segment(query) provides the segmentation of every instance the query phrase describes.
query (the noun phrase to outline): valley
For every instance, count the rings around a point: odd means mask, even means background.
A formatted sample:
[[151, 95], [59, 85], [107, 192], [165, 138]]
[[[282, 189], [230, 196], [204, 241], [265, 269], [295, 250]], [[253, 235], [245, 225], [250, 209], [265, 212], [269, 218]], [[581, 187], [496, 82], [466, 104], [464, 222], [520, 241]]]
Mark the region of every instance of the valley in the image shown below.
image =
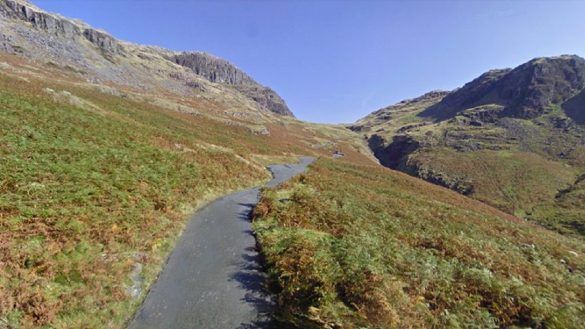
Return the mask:
[[[73, 81], [46, 79], [27, 64], [22, 64], [18, 58], [8, 56], [2, 58], [11, 67], [9, 73], [0, 75], [2, 111], [0, 115], [2, 149], [1, 245], [0, 254], [3, 264], [0, 275], [1, 312], [7, 324], [34, 327], [50, 324], [55, 327], [101, 327], [105, 325], [119, 327], [126, 323], [156, 277], [186, 222], [187, 216], [206, 202], [231, 191], [259, 185], [270, 177], [264, 166], [272, 162], [289, 161], [303, 154], [328, 156], [334, 148], [340, 148], [353, 160], [373, 164], [371, 157], [360, 153], [360, 139], [354, 139], [341, 127], [326, 127], [321, 134], [319, 127], [294, 120], [268, 124], [271, 136], [254, 132], [255, 122], [235, 124], [222, 118], [216, 119], [175, 110], [144, 100], [139, 96], [124, 97], [79, 85]], [[131, 277], [136, 268], [140, 269], [141, 282], [136, 293]], [[10, 74], [18, 69], [20, 79]], [[207, 102], [200, 106], [222, 106]], [[339, 131], [339, 138], [332, 138]]]
[[202, 51], [177, 51], [123, 41], [82, 21], [47, 12], [26, 0], [0, 0], [0, 328], [103, 328], [182, 327], [255, 328], [263, 326], [301, 328], [580, 328], [585, 321], [585, 95], [585, 59], [575, 55], [536, 58], [515, 68], [491, 70], [453, 91], [435, 91], [382, 108], [350, 124], [321, 124], [300, 120], [280, 95], [228, 61]]

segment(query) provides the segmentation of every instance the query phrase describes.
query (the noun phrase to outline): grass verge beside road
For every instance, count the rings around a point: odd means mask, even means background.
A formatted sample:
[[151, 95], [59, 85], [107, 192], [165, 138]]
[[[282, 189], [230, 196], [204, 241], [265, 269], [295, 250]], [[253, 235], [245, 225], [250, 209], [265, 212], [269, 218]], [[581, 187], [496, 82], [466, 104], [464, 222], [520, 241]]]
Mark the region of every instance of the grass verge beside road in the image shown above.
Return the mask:
[[506, 214], [479, 202], [397, 172], [381, 168], [354, 165], [320, 158], [308, 172], [274, 189], [265, 189], [255, 212], [255, 225], [278, 299], [282, 319], [303, 328], [342, 328], [477, 327], [486, 328], [511, 327], [579, 328], [585, 321], [585, 262], [583, 258], [585, 248], [579, 240], [560, 235]]

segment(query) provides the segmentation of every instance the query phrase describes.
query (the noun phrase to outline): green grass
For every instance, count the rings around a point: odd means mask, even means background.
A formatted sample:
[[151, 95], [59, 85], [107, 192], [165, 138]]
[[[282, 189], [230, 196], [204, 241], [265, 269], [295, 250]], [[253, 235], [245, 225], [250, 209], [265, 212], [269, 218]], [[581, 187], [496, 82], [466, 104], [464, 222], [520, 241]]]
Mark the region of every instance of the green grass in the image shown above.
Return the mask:
[[546, 227], [564, 234], [577, 236], [575, 237], [585, 237], [585, 179], [585, 173], [572, 186], [562, 191], [551, 201], [542, 203], [536, 207], [528, 217]]
[[581, 241], [560, 235], [510, 216], [471, 199], [393, 171], [378, 168], [353, 165], [322, 159], [312, 165], [309, 172], [275, 189], [264, 189], [261, 201], [255, 211], [255, 226], [267, 263], [283, 319], [301, 328], [444, 328], [496, 328], [501, 327], [580, 328], [585, 321], [585, 247]]
[[[191, 212], [208, 201], [230, 191], [258, 185], [270, 177], [264, 165], [278, 161], [290, 161], [300, 154], [330, 154], [329, 150], [316, 150], [311, 147], [315, 140], [326, 140], [348, 147], [346, 158], [372, 163], [358, 148], [364, 143], [359, 137], [339, 127], [326, 127], [327, 135], [319, 134], [319, 127], [288, 119], [286, 126], [276, 119], [269, 124], [270, 136], [256, 134], [249, 128], [258, 126], [257, 122], [227, 120], [217, 113], [231, 113], [239, 109], [225, 108], [221, 94], [215, 99], [178, 99], [174, 96], [152, 93], [147, 96], [129, 92], [99, 92], [100, 88], [70, 81], [70, 77], [53, 72], [56, 76], [34, 76], [23, 73], [24, 79], [0, 74], [0, 327], [21, 328], [120, 328], [125, 326], [159, 272]], [[176, 112], [177, 100], [197, 109], [205, 115]], [[132, 289], [141, 288], [137, 296], [132, 296]]]
[[568, 187], [575, 179], [577, 172], [574, 168], [567, 166], [562, 163], [550, 160], [536, 154], [509, 150], [494, 151], [490, 150], [459, 152], [449, 148], [436, 148], [413, 155], [413, 160], [436, 171], [452, 177], [461, 177], [472, 184], [474, 188], [471, 196], [512, 214], [521, 211], [530, 212], [532, 208], [546, 201], [552, 200], [558, 191]]
[[[90, 101], [102, 110], [94, 111], [52, 100], [42, 89], [42, 84], [19, 82], [0, 75], [0, 327], [93, 328], [118, 328], [124, 326], [158, 272], [191, 210], [207, 200], [228, 191], [258, 184], [269, 176], [263, 168], [237, 156], [237, 151], [199, 147], [205, 143], [224, 144], [236, 139], [261, 144], [244, 130], [232, 129], [211, 121], [197, 122], [187, 120], [143, 104], [72, 88], [75, 94]], [[128, 289], [133, 285], [130, 274], [138, 263], [144, 265], [141, 296], [132, 299]], [[50, 86], [57, 90], [60, 85]]]
[[441, 173], [448, 177], [460, 179], [472, 185], [474, 190], [469, 196], [498, 208], [511, 214], [532, 220], [548, 228], [564, 234], [570, 234], [574, 236], [585, 236], [582, 192], [584, 183], [578, 184], [562, 197], [557, 197], [561, 191], [568, 189], [574, 183], [577, 176], [580, 172], [577, 166], [571, 166], [560, 161], [554, 161], [538, 154], [511, 150], [487, 150], [464, 152], [458, 152], [449, 148], [437, 148], [430, 150], [425, 150], [411, 156], [411, 161], [422, 168], [430, 168], [435, 172]]

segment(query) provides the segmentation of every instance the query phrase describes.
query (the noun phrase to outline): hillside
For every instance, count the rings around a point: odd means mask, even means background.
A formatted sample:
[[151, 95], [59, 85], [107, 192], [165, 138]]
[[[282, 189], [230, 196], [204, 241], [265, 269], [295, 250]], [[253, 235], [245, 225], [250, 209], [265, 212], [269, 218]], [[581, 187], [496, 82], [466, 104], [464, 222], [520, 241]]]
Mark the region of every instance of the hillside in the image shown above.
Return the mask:
[[261, 201], [255, 211], [255, 227], [266, 256], [274, 290], [278, 298], [281, 318], [302, 328], [580, 328], [585, 320], [584, 289], [581, 281], [585, 265], [583, 258], [584, 246], [581, 240], [568, 238], [513, 217], [479, 202], [398, 172], [375, 166], [353, 165], [321, 158], [305, 175], [274, 189], [265, 189]]
[[48, 63], [73, 72], [89, 81], [98, 83], [111, 82], [145, 92], [169, 92], [182, 96], [206, 98], [212, 98], [219, 93], [226, 103], [239, 109], [232, 115], [241, 115], [248, 107], [255, 107], [278, 114], [289, 116], [293, 115], [282, 98], [269, 88], [262, 86], [242, 71], [227, 61], [202, 52], [179, 53], [156, 47], [143, 46], [121, 41], [105, 32], [91, 27], [82, 22], [65, 18], [55, 14], [48, 13], [30, 3], [19, 0], [1, 0], [0, 5], [0, 31], [0, 50], [42, 62]]
[[509, 213], [533, 220], [564, 233], [582, 235], [585, 219], [580, 202], [563, 202], [565, 191], [572, 191], [573, 198], [583, 201], [579, 177], [585, 172], [585, 127], [581, 118], [585, 108], [582, 95], [585, 89], [585, 60], [575, 55], [534, 59], [514, 69], [491, 70], [453, 92], [435, 92], [379, 110], [353, 124], [350, 129], [365, 135], [373, 151], [382, 164], [449, 188], [495, 206]]
[[330, 157], [334, 150], [342, 150], [347, 156], [339, 161], [373, 162], [361, 140], [341, 127], [306, 124], [292, 119], [280, 121], [274, 118], [261, 125], [256, 122], [230, 120], [210, 115], [225, 108], [219, 95], [217, 101], [190, 99], [179, 106], [199, 109], [199, 114], [188, 110], [178, 111], [164, 102], [174, 100], [161, 97], [155, 102], [150, 98], [123, 89], [80, 82], [73, 73], [0, 54], [0, 127], [0, 192], [0, 295], [0, 323], [13, 327], [98, 328], [108, 327], [121, 328], [132, 315], [159, 271], [191, 212], [213, 198], [234, 190], [257, 185], [269, 178], [265, 164], [291, 160], [302, 154]]
[[[123, 328], [132, 316], [159, 272], [191, 213], [209, 201], [231, 191], [259, 185], [271, 176], [265, 167], [269, 163], [294, 161], [300, 154], [330, 157], [335, 150], [346, 154], [340, 161], [376, 163], [362, 139], [341, 126], [311, 124], [296, 120], [278, 96], [226, 61], [206, 54], [194, 53], [208, 64], [186, 67], [179, 65], [172, 58], [181, 54], [154, 47], [141, 46], [120, 41], [83, 23], [45, 12], [28, 2], [1, 0], [0, 5], [0, 155], [0, 291], [0, 328]], [[233, 75], [245, 78], [244, 82], [225, 78]]]
[[[254, 232], [237, 222], [232, 228], [258, 246], [238, 248], [221, 223], [214, 222], [218, 247], [206, 249], [209, 262], [218, 261], [214, 250], [247, 258], [244, 271], [230, 280], [247, 294], [236, 302], [254, 308], [267, 302], [253, 294], [265, 288], [249, 271], [268, 272], [280, 323], [300, 328], [385, 328], [500, 327], [579, 328], [585, 322], [584, 255], [585, 150], [583, 60], [574, 56], [537, 59], [513, 70], [494, 70], [453, 92], [436, 91], [380, 110], [349, 127], [299, 121], [276, 92], [226, 60], [197, 50], [178, 52], [126, 42], [77, 20], [44, 11], [26, 0], [0, 0], [0, 262], [0, 328], [126, 328], [169, 258], [191, 215], [213, 200], [230, 192], [261, 186], [270, 179], [269, 164], [296, 162], [301, 155], [318, 158], [306, 172], [277, 187], [261, 189], [261, 198], [253, 212]], [[228, 222], [233, 211], [241, 222], [250, 220], [239, 208], [252, 209], [254, 202], [226, 197], [217, 216]], [[251, 253], [262, 252], [267, 264], [255, 267]], [[177, 255], [179, 267], [198, 270], [203, 264], [182, 263]], [[208, 271], [209, 277], [233, 263], [227, 262]], [[209, 319], [232, 315], [217, 308]], [[204, 245], [186, 240], [190, 252]], [[260, 188], [251, 190], [250, 200], [255, 199]], [[242, 322], [240, 328], [254, 327]], [[185, 272], [186, 281], [195, 281]]]

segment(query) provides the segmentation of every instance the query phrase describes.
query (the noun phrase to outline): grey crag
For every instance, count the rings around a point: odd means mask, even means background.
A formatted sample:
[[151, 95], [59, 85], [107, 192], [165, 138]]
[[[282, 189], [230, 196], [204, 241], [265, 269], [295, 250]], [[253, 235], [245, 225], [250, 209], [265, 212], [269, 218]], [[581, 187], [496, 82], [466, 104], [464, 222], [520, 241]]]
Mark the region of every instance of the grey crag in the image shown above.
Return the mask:
[[138, 91], [147, 92], [165, 91], [181, 96], [197, 96], [209, 99], [217, 99], [217, 93], [223, 94], [222, 99], [233, 108], [242, 107], [247, 110], [238, 111], [234, 116], [241, 117], [243, 112], [261, 115], [265, 112], [288, 116], [293, 115], [281, 97], [269, 88], [261, 85], [230, 63], [214, 56], [198, 52], [180, 53], [156, 47], [138, 45], [116, 39], [106, 32], [94, 28], [82, 22], [46, 12], [25, 0], [0, 0], [0, 51], [13, 54], [68, 69], [84, 78], [89, 82], [102, 84], [109, 82], [130, 87]]
[[244, 72], [232, 64], [225, 60], [202, 52], [184, 52], [170, 57], [174, 62], [182, 66], [187, 67], [197, 74], [204, 77], [212, 82], [225, 84], [234, 86], [238, 90], [256, 102], [263, 107], [275, 113], [283, 115], [293, 116], [293, 114], [289, 109], [283, 99], [270, 88], [260, 85]]

